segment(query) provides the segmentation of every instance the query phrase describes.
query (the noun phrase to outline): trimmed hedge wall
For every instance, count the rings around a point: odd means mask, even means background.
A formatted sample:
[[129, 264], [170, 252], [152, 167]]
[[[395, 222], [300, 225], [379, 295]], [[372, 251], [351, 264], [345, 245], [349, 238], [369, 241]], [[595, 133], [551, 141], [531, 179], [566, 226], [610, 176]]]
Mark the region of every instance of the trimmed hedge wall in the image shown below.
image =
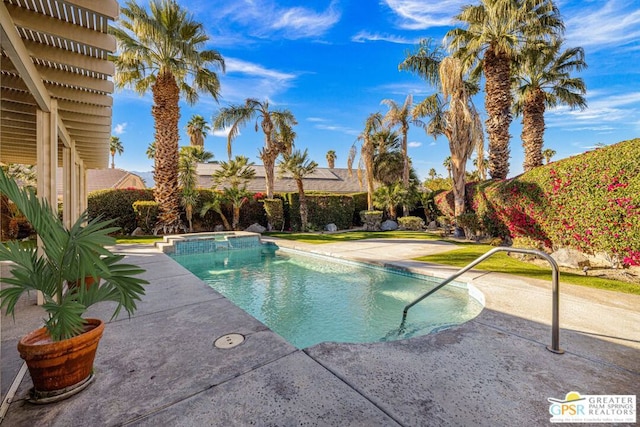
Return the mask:
[[[634, 139], [542, 166], [510, 180], [484, 183], [468, 187], [469, 206], [476, 212], [487, 233], [493, 236], [508, 236], [513, 239], [528, 240], [546, 248], [571, 247], [587, 253], [604, 252], [627, 265], [640, 265], [640, 139]], [[452, 213], [452, 195], [448, 192], [435, 198], [442, 213]]]
[[[304, 192], [307, 197], [308, 215], [308, 226], [310, 230], [322, 230], [324, 226], [330, 223], [334, 223], [340, 229], [348, 229], [352, 227], [354, 212], [354, 201], [352, 195], [333, 194], [317, 192]], [[289, 219], [289, 228], [293, 231], [299, 231], [301, 226], [301, 221], [299, 213], [299, 197], [298, 193], [286, 193], [282, 195], [285, 202], [285, 214]]]
[[92, 219], [101, 216], [104, 220], [115, 219], [113, 225], [121, 228], [123, 234], [130, 234], [136, 227], [136, 214], [133, 208], [133, 203], [137, 201], [154, 201], [153, 189], [116, 189], [114, 190], [102, 190], [91, 192], [88, 196], [87, 206], [89, 218]]
[[[138, 201], [154, 201], [152, 189], [140, 190], [128, 189], [126, 190], [104, 190], [93, 192], [89, 195], [88, 205], [90, 218], [94, 218], [100, 215], [105, 219], [116, 219], [114, 225], [121, 228], [123, 234], [129, 234], [139, 225], [145, 228], [144, 224], [137, 224], [137, 215], [132, 205]], [[335, 223], [339, 229], [350, 229], [354, 223], [359, 225], [360, 219], [354, 221], [355, 211], [359, 206], [366, 210], [366, 193], [360, 193], [349, 195], [310, 192], [307, 199], [309, 214], [308, 220], [311, 227], [319, 230], [329, 223]], [[209, 231], [222, 224], [219, 214], [212, 210], [208, 211], [204, 217], [199, 216], [203, 206], [214, 199], [214, 190], [206, 189], [197, 189], [199, 196], [194, 209], [193, 223], [195, 231]], [[255, 223], [267, 226], [267, 219], [262, 198], [262, 193], [257, 193], [241, 207], [239, 228], [243, 229]], [[300, 229], [300, 214], [291, 215], [299, 212], [299, 198], [297, 193], [275, 194], [275, 197], [283, 200], [285, 228], [296, 231]], [[230, 221], [232, 214], [231, 205], [225, 205], [221, 206], [224, 214]], [[184, 224], [188, 224], [184, 212], [182, 218]]]

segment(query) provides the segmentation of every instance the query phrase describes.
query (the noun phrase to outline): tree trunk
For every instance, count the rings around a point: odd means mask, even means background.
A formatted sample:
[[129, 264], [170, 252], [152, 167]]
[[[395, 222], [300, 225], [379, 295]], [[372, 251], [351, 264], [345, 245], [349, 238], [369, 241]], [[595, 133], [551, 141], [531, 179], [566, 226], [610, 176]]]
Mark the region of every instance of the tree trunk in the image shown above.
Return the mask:
[[485, 53], [483, 70], [485, 75], [486, 83], [485, 107], [489, 118], [485, 121], [489, 142], [489, 171], [492, 179], [506, 179], [509, 172], [509, 143], [510, 137], [509, 128], [512, 118], [511, 112], [512, 102], [512, 96], [510, 84], [510, 61], [507, 55], [497, 52], [493, 48], [489, 48]]
[[454, 203], [454, 216], [457, 217], [465, 212], [465, 171], [464, 162], [459, 158], [453, 155], [451, 161], [452, 167]]
[[544, 115], [545, 110], [544, 97], [544, 93], [541, 89], [537, 89], [534, 93], [530, 94], [525, 101], [523, 112], [523, 127], [521, 135], [523, 143], [524, 153], [524, 160], [523, 167], [525, 172], [542, 165], [542, 158], [543, 160], [542, 150], [544, 143], [544, 132], [545, 128]]
[[[410, 173], [408, 150], [408, 126], [403, 125], [402, 130], [403, 139], [402, 142], [403, 168], [403, 186], [405, 190], [409, 191], [409, 171]], [[403, 204], [403, 216], [409, 216], [409, 207], [405, 204]]]
[[308, 211], [306, 200], [306, 196], [304, 192], [303, 184], [302, 179], [296, 179], [299, 195], [300, 212], [301, 220], [301, 231], [307, 231]]
[[110, 157], [112, 157], [111, 168], [114, 169], [115, 167], [115, 154], [111, 154], [113, 155]]
[[180, 219], [180, 193], [178, 183], [178, 142], [179, 138], [178, 123], [180, 115], [179, 108], [179, 89], [173, 76], [169, 73], [160, 73], [152, 88], [153, 100], [152, 115], [154, 119], [156, 150], [154, 172], [155, 187], [154, 194], [155, 199], [159, 206], [158, 222], [154, 229], [154, 235], [161, 231], [165, 234], [180, 232], [186, 230]]
[[374, 209], [373, 204], [373, 194], [375, 190], [374, 181], [374, 174], [373, 170], [374, 162], [373, 156], [374, 156], [372, 143], [367, 138], [364, 142], [362, 149], [362, 154], [365, 165], [366, 170], [367, 192], [367, 209], [370, 211]]
[[232, 228], [233, 230], [237, 230], [239, 222], [240, 216], [240, 210], [241, 206], [234, 204], [233, 207], [232, 224]]

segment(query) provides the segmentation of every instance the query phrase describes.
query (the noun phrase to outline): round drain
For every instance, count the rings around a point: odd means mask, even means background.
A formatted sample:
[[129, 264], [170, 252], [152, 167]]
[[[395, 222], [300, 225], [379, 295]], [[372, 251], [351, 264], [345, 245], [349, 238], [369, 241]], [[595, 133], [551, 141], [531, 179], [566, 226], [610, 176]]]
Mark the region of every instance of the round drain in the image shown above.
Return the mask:
[[229, 349], [234, 347], [244, 342], [245, 338], [242, 334], [232, 333], [231, 334], [227, 334], [220, 337], [214, 342], [214, 346], [221, 349]]

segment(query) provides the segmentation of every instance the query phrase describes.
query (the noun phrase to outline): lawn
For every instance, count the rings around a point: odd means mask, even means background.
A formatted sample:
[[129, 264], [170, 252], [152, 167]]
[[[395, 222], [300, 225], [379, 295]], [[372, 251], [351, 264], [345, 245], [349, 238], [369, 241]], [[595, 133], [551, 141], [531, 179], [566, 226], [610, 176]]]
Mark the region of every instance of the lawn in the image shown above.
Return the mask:
[[[474, 268], [478, 270], [498, 272], [531, 278], [546, 280], [551, 280], [551, 268], [542, 267], [526, 262], [520, 261], [503, 253], [497, 253]], [[416, 258], [418, 261], [462, 267], [470, 263], [493, 248], [492, 246], [479, 244], [465, 243], [459, 244], [459, 248], [448, 252]], [[565, 272], [560, 272], [560, 282], [589, 287], [640, 295], [640, 286], [636, 284], [610, 279]]]

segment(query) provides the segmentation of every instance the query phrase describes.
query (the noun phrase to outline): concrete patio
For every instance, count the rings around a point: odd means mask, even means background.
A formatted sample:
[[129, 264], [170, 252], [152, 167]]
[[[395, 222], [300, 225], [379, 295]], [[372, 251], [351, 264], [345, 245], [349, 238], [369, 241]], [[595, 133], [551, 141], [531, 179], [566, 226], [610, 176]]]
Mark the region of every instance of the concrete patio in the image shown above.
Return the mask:
[[[7, 426], [222, 425], [323, 425], [402, 426], [544, 425], [550, 422], [548, 397], [563, 398], [570, 390], [586, 394], [640, 394], [640, 297], [561, 284], [561, 346], [567, 353], [557, 356], [544, 348], [551, 343], [551, 283], [483, 272], [472, 272], [462, 277], [483, 292], [487, 306], [477, 318], [463, 325], [431, 335], [387, 343], [353, 344], [326, 343], [298, 350], [166, 256], [148, 245], [121, 245], [116, 250], [126, 254], [129, 261], [146, 268], [147, 293], [133, 318], [120, 318], [107, 324], [95, 362], [96, 381], [83, 392], [57, 404], [38, 406], [26, 402], [30, 381], [28, 373], [21, 383], [2, 424]], [[426, 241], [371, 240], [338, 244], [310, 245], [278, 240], [277, 245], [380, 264], [389, 264], [444, 278], [456, 269], [410, 261], [412, 257], [452, 249], [448, 244]], [[27, 299], [13, 320], [2, 318], [2, 391], [4, 397], [21, 365], [15, 346], [18, 338], [39, 325], [43, 312]], [[247, 339], [232, 350], [215, 348], [212, 342], [227, 333], [240, 333]], [[89, 316], [108, 319], [112, 308], [105, 304], [92, 310]], [[9, 269], [3, 264], [2, 275]]]

